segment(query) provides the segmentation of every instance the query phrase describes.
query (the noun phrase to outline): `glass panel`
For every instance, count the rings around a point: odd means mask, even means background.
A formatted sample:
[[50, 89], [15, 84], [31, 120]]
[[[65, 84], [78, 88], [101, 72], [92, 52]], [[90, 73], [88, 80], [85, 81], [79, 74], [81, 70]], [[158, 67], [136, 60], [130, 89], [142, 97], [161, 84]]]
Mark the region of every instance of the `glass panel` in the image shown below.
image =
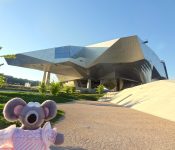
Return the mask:
[[[70, 56], [74, 58], [75, 57], [77, 56], [78, 57], [77, 55], [79, 54], [80, 50], [82, 50], [82, 47], [74, 46], [70, 46]], [[79, 55], [79, 57], [80, 57], [80, 56]]]
[[63, 46], [65, 47], [61, 47], [55, 48], [55, 58], [70, 58], [71, 57], [73, 58], [76, 57], [74, 58], [79, 57], [77, 56], [82, 48], [83, 47], [73, 46]]
[[55, 58], [69, 58], [70, 56], [70, 51], [68, 47], [58, 47], [60, 48], [55, 48]]

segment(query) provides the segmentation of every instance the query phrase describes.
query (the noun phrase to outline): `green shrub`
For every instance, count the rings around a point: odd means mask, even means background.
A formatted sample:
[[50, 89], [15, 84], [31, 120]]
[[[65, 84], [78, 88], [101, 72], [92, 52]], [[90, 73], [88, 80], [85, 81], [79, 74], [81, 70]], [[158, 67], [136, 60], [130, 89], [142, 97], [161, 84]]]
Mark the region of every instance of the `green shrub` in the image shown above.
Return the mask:
[[73, 95], [62, 93], [60, 93], [60, 94], [56, 96], [50, 95], [48, 94], [44, 96], [39, 93], [25, 92], [8, 92], [2, 91], [4, 92], [0, 92], [0, 103], [3, 104], [7, 102], [9, 100], [15, 97], [19, 97], [23, 99], [28, 103], [28, 102], [33, 101], [41, 103], [48, 99], [53, 100], [57, 103], [64, 103], [69, 102], [75, 99]]
[[42, 81], [39, 85], [38, 89], [40, 94], [43, 96], [45, 96], [47, 91], [47, 87], [45, 83], [43, 82]]
[[15, 97], [19, 97], [23, 99], [28, 103], [28, 102], [33, 101], [37, 102], [42, 103], [46, 100], [48, 99], [53, 100], [57, 103], [63, 103], [70, 102], [74, 100], [91, 100], [95, 101], [99, 99], [99, 97], [101, 97], [104, 95], [102, 94], [87, 94], [75, 93], [69, 94], [61, 92], [57, 95], [55, 96], [48, 94], [43, 97], [40, 93], [24, 92], [10, 92], [2, 91], [4, 92], [0, 92], [0, 104], [4, 104], [5, 103], [9, 100]]
[[77, 100], [85, 100], [96, 101], [101, 97], [105, 95], [103, 94], [83, 94], [77, 93], [73, 95], [75, 96]]
[[102, 94], [104, 91], [104, 87], [101, 83], [97, 88], [96, 91], [98, 94]]
[[51, 84], [50, 82], [49, 89], [51, 94], [55, 96], [56, 94], [57, 96], [58, 90], [58, 84], [54, 82], [52, 82]]
[[0, 88], [4, 86], [6, 83], [5, 78], [1, 73], [0, 78]]
[[50, 84], [50, 88], [48, 89], [50, 89], [50, 93], [55, 96], [59, 94], [63, 86], [61, 82], [53, 82]]
[[70, 92], [73, 93], [75, 93], [76, 89], [74, 86], [71, 86], [70, 88]]
[[70, 93], [70, 89], [69, 86], [65, 86], [64, 85], [63, 92], [68, 93]]
[[61, 93], [61, 91], [63, 88], [63, 83], [62, 82], [58, 82], [58, 93]]
[[74, 93], [76, 89], [74, 88], [76, 87], [70, 86], [64, 86], [63, 91], [63, 92], [68, 93]]

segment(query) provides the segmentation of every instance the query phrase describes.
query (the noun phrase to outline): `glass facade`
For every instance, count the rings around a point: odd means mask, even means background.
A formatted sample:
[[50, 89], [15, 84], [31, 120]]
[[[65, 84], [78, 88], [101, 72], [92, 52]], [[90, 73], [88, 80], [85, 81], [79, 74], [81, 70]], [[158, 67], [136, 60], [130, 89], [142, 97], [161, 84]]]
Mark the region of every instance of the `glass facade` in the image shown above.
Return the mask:
[[58, 47], [60, 48], [55, 48], [55, 58], [69, 58], [70, 56], [70, 51], [68, 47]]
[[55, 48], [55, 58], [65, 58], [76, 57], [76, 56], [82, 48], [83, 47], [73, 46], [63, 46], [65, 47], [61, 47]]

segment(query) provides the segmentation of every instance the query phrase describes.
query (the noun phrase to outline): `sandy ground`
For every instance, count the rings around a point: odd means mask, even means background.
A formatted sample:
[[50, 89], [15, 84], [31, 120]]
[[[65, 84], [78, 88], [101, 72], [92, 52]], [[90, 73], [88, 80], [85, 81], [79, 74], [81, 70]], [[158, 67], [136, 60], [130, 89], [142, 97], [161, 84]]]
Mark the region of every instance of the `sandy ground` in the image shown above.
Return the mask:
[[111, 102], [118, 105], [128, 107], [137, 110], [147, 113], [173, 121], [175, 121], [175, 80], [163, 80], [161, 81], [157, 81], [146, 84], [145, 84], [131, 88], [126, 89], [120, 92], [114, 96], [112, 101]]
[[66, 113], [64, 119], [63, 119], [55, 125], [59, 132], [64, 133], [65, 137], [65, 140], [64, 144], [57, 148], [52, 146], [52, 150], [57, 150], [55, 149], [64, 150], [126, 150], [175, 150], [175, 123], [170, 121], [166, 120], [150, 115], [131, 109], [127, 108], [117, 107], [107, 103], [87, 102], [85, 103], [75, 103], [65, 104], [59, 105], [59, 109], [63, 109]]

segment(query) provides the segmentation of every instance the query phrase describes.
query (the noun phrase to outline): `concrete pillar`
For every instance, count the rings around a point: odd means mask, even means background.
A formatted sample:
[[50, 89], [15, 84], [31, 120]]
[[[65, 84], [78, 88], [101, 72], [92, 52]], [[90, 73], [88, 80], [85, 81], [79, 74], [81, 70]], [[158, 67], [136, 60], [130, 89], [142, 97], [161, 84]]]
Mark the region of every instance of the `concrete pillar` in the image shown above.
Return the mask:
[[45, 84], [46, 78], [46, 73], [48, 72], [44, 71], [42, 83], [43, 81]]
[[50, 72], [47, 72], [46, 81], [45, 79], [45, 83], [47, 86], [50, 82]]
[[75, 79], [74, 81], [74, 85], [77, 91], [79, 88], [78, 83]]
[[120, 90], [124, 88], [123, 87], [124, 83], [122, 79], [120, 79]]
[[88, 89], [91, 89], [91, 79], [88, 79], [87, 86]]
[[119, 91], [120, 89], [120, 79], [116, 79], [116, 85], [117, 83], [116, 87], [116, 91]]

